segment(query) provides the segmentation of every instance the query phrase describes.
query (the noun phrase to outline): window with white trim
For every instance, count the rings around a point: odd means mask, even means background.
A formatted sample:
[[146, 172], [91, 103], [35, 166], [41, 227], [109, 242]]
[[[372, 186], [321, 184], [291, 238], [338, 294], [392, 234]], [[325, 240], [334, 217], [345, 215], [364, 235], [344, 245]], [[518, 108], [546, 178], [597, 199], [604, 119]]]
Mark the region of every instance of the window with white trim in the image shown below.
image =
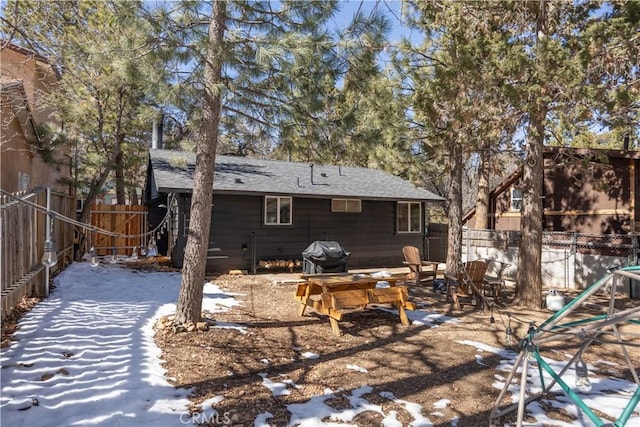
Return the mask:
[[265, 196], [265, 208], [264, 225], [291, 225], [292, 221], [292, 197], [270, 196]]
[[522, 201], [523, 197], [522, 190], [519, 188], [512, 188], [511, 191], [511, 201], [510, 210], [513, 211], [521, 211], [522, 207]]
[[19, 171], [18, 174], [18, 191], [28, 191], [30, 188], [30, 176], [28, 173]]
[[184, 237], [188, 237], [189, 231], [190, 219], [190, 215], [186, 213], [184, 213], [183, 216], [183, 235]]
[[332, 212], [354, 212], [358, 213], [362, 211], [362, 205], [360, 199], [332, 199], [331, 204], [331, 208]]
[[422, 204], [419, 202], [397, 202], [397, 229], [398, 233], [417, 233], [422, 231]]

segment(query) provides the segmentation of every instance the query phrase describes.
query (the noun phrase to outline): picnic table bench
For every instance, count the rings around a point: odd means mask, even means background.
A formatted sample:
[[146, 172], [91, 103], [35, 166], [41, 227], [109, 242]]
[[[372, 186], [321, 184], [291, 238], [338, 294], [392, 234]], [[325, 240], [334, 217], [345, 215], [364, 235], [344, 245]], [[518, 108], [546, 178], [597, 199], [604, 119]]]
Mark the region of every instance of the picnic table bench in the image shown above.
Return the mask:
[[[388, 277], [378, 277], [367, 274], [332, 274], [307, 276], [307, 282], [297, 284], [295, 299], [301, 303], [299, 315], [303, 315], [307, 307], [310, 307], [320, 314], [328, 316], [334, 335], [340, 336], [341, 334], [338, 322], [342, 320], [344, 313], [355, 310], [365, 310], [369, 304], [390, 304], [398, 309], [401, 323], [408, 326], [409, 322], [405, 309], [415, 310], [415, 304], [409, 301], [407, 286], [398, 286], [397, 283], [405, 280], [405, 275], [392, 275]], [[389, 287], [376, 287], [379, 282], [387, 282]]]

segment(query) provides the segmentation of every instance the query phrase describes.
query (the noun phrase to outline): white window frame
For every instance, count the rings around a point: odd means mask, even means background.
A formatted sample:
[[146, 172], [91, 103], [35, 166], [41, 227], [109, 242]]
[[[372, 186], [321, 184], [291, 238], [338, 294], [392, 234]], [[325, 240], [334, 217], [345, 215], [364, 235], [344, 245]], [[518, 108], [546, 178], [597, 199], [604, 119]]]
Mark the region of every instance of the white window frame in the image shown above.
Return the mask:
[[190, 214], [184, 213], [183, 214], [183, 237], [188, 237], [190, 225]]
[[[422, 202], [397, 201], [396, 224], [397, 233], [401, 234], [420, 233], [422, 232], [423, 223]], [[418, 229], [416, 230], [411, 229], [412, 219], [412, 205], [419, 205], [418, 213], [419, 211]], [[408, 214], [406, 220], [406, 230], [401, 230], [400, 223], [400, 205], [406, 205]]]
[[359, 199], [331, 199], [331, 212], [341, 212], [358, 213], [362, 212], [362, 201]]
[[510, 194], [510, 211], [515, 212], [519, 212], [522, 210], [523, 196], [522, 189], [518, 187], [512, 187]]
[[[292, 223], [293, 210], [292, 197], [288, 196], [265, 196], [264, 201], [264, 225], [274, 226], [287, 225], [291, 225]], [[276, 199], [276, 222], [269, 222], [268, 217], [268, 201]], [[283, 222], [281, 218], [281, 206], [283, 201], [288, 201], [289, 211], [289, 217], [288, 222]]]
[[25, 172], [19, 171], [18, 174], [18, 191], [23, 192], [27, 192], [30, 188], [30, 174]]

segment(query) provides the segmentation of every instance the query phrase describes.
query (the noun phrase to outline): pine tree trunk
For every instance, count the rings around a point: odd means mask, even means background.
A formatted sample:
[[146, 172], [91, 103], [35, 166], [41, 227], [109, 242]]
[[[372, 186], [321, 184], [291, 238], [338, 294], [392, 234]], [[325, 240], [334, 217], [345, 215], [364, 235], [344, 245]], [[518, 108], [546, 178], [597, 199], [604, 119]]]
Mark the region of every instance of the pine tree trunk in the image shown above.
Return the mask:
[[[546, 102], [547, 94], [543, 86], [540, 91], [531, 95], [525, 164], [523, 166], [522, 189], [522, 213], [520, 225], [520, 231], [521, 239], [519, 245], [517, 282], [514, 303], [534, 309], [540, 309], [542, 305], [542, 276], [541, 271], [543, 216], [543, 185], [544, 163], [543, 155], [544, 139], [544, 133], [548, 108]], [[544, 80], [541, 70], [549, 69], [545, 61], [544, 43], [547, 33], [547, 3], [543, 1], [537, 4], [536, 33], [537, 40], [536, 49], [537, 66], [539, 67], [539, 79]]]
[[[105, 163], [105, 168], [103, 169], [98, 177], [94, 177], [89, 187], [89, 192], [86, 197], [80, 214], [78, 218], [78, 221], [86, 224], [90, 222], [90, 216], [91, 208], [105, 183], [112, 170], [112, 166], [117, 161], [115, 160], [120, 154], [120, 147], [118, 146], [108, 162]], [[75, 260], [80, 261], [82, 257], [89, 248], [85, 247], [87, 244], [87, 234], [86, 230], [82, 230], [79, 234], [78, 239], [78, 250], [75, 255]]]
[[520, 232], [521, 238], [519, 245], [518, 268], [515, 302], [533, 309], [540, 309], [542, 305], [541, 254], [543, 223], [543, 201], [542, 196], [543, 182], [542, 177], [544, 172], [543, 159], [543, 150], [545, 119], [547, 108], [543, 105], [537, 105], [530, 115], [530, 123], [528, 129], [526, 161], [523, 167], [522, 190], [522, 212]]
[[489, 229], [489, 191], [490, 149], [490, 144], [484, 142], [481, 146], [478, 174], [477, 192], [476, 203], [475, 222], [474, 227], [477, 229]]
[[448, 250], [447, 255], [446, 264], [448, 272], [455, 274], [461, 271], [461, 251], [462, 229], [462, 149], [459, 142], [453, 142], [449, 147], [448, 167], [450, 171], [450, 175], [451, 181], [447, 197], [449, 212]]
[[129, 199], [130, 205], [139, 205], [140, 203], [137, 193], [135, 189], [130, 189], [129, 192]]
[[226, 3], [222, 1], [213, 2], [211, 20], [208, 31], [208, 45], [204, 78], [204, 105], [196, 158], [188, 237], [185, 248], [181, 284], [176, 313], [176, 322], [181, 323], [196, 322], [200, 320], [211, 222], [211, 213], [213, 197], [213, 183], [216, 149], [221, 106], [221, 96], [219, 88], [222, 78], [222, 55], [226, 9]]
[[[119, 154], [116, 158], [114, 166], [116, 189], [116, 198], [117, 204], [122, 205], [126, 204], [125, 182], [124, 173], [124, 153], [119, 149]], [[120, 148], [122, 146], [119, 142]]]

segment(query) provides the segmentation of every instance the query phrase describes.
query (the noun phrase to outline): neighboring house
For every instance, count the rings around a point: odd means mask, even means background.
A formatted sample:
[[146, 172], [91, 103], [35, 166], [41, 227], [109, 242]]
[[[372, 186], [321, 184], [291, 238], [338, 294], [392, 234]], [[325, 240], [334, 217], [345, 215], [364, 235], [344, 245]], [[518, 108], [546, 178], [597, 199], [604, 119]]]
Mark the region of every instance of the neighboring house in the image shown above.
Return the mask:
[[[61, 178], [68, 178], [71, 172], [69, 167], [55, 167], [43, 162], [39, 152], [45, 145], [38, 132], [38, 127], [48, 122], [56, 123], [52, 108], [46, 106], [43, 100], [44, 95], [58, 80], [53, 68], [46, 59], [34, 53], [11, 44], [3, 45], [0, 54], [1, 75], [0, 80], [1, 105], [0, 142], [0, 162], [1, 166], [0, 185], [3, 190], [10, 192], [25, 191], [38, 187], [50, 187], [66, 193], [66, 188], [58, 183]], [[64, 152], [55, 154], [63, 156]]]
[[[286, 260], [301, 260], [303, 250], [315, 240], [337, 240], [351, 255], [347, 267], [393, 267], [403, 264], [401, 248], [405, 245], [424, 246], [424, 208], [427, 202], [442, 202], [443, 198], [383, 171], [361, 168], [320, 165], [219, 155], [216, 159], [212, 208], [212, 219], [207, 266], [209, 272], [223, 272], [229, 269], [246, 269], [255, 272], [261, 261]], [[184, 152], [156, 149], [151, 151], [147, 178], [146, 199], [150, 207], [149, 222], [152, 227], [165, 215], [167, 207], [172, 220], [167, 247], [174, 264], [181, 266], [188, 231], [190, 203], [196, 155]]]
[[[545, 147], [544, 152], [544, 167], [543, 186], [544, 230], [599, 234], [624, 234], [640, 231], [640, 151], [587, 149], [555, 147]], [[522, 199], [522, 168], [519, 168], [491, 191], [489, 202], [489, 228], [497, 230], [519, 230], [520, 226]], [[464, 216], [463, 221], [468, 227], [473, 228], [475, 217], [475, 207]]]

